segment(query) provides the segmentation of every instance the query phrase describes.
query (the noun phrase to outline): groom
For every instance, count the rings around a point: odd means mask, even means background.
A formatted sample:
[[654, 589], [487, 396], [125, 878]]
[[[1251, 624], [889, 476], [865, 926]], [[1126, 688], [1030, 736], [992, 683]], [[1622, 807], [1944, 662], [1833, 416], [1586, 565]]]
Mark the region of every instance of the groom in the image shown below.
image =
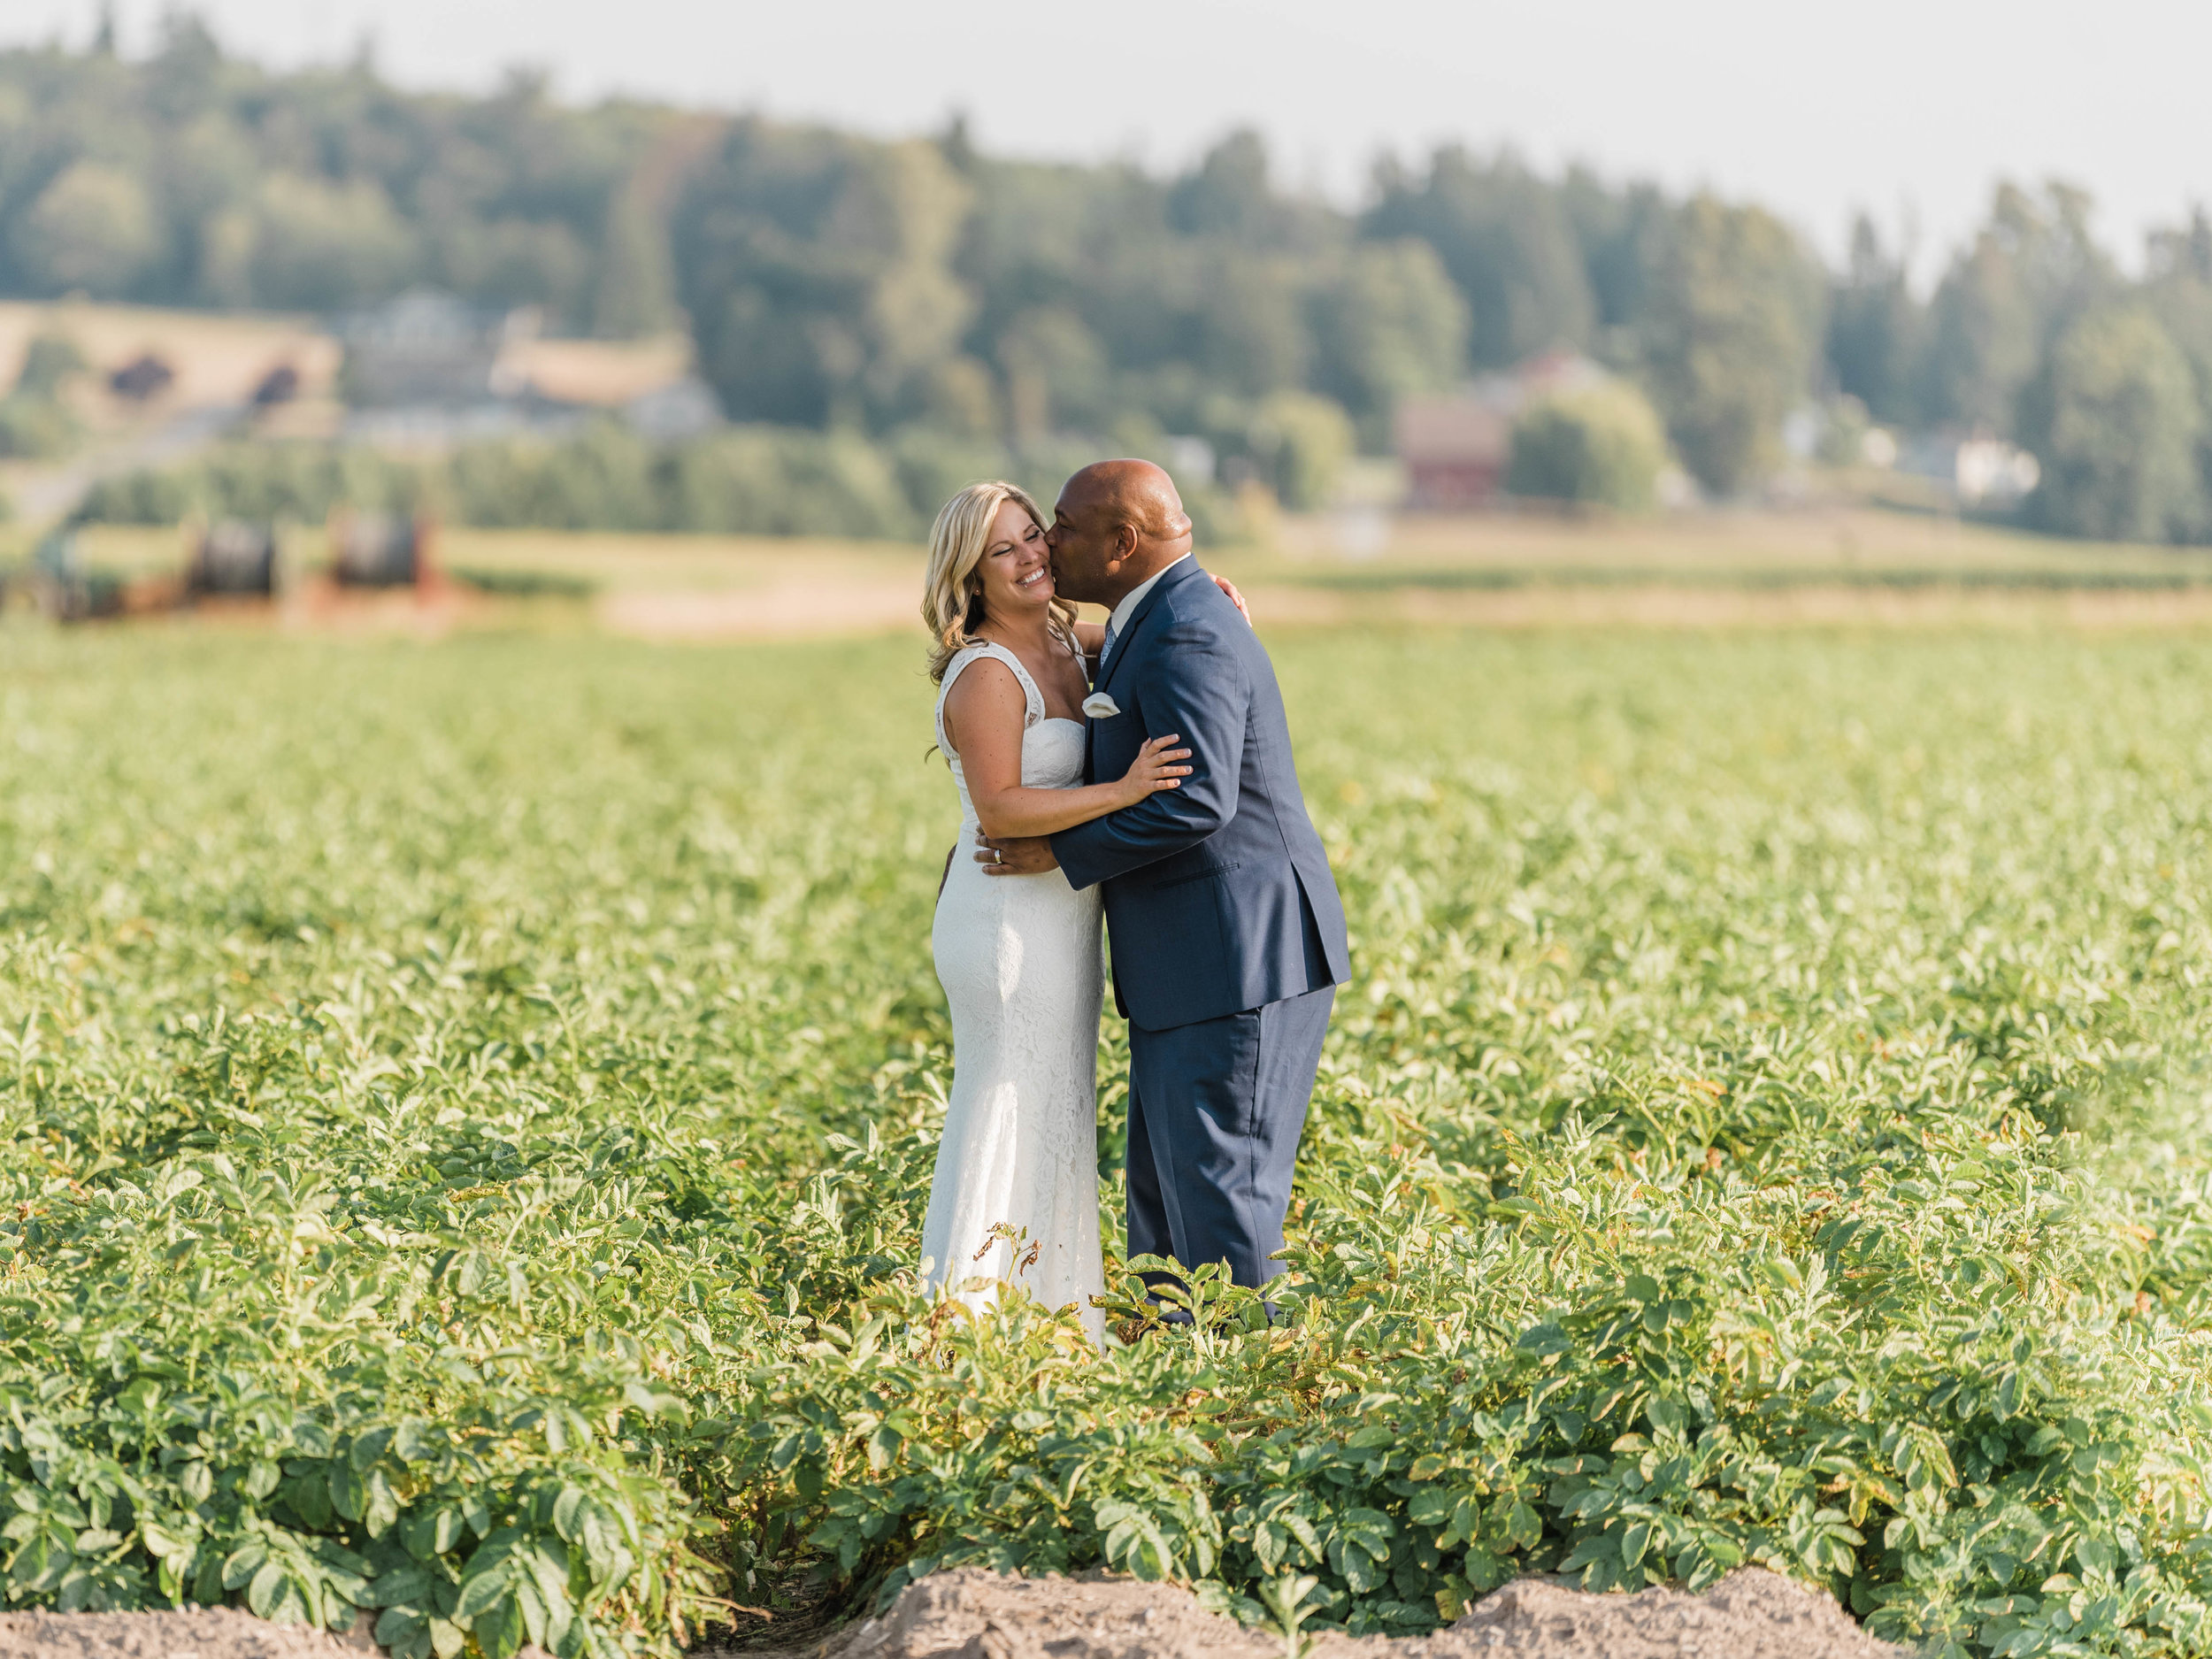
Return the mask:
[[1236, 1283], [1256, 1286], [1284, 1271], [1277, 1261], [1298, 1147], [1336, 985], [1349, 977], [1345, 918], [1325, 856], [1299, 792], [1281, 696], [1267, 655], [1243, 617], [1191, 556], [1192, 526], [1169, 475], [1148, 462], [1114, 459], [1083, 468], [1063, 488], [1048, 537], [1058, 595], [1112, 608], [1087, 721], [1086, 782], [1121, 777], [1147, 739], [1175, 733], [1194, 753], [1183, 787], [1050, 837], [987, 841], [979, 856], [994, 873], [1036, 873], [1058, 865], [1076, 889], [1102, 882], [1118, 1008], [1131, 1025], [1126, 1191], [1129, 1253], [1170, 1256], [1188, 1267], [1225, 1261]]

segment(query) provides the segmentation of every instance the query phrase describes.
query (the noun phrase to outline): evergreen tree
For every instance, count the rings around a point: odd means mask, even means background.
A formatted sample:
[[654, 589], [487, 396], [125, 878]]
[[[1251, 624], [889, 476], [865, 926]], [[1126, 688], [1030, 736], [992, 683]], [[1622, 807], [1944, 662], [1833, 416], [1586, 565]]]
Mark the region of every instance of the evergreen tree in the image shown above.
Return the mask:
[[2060, 330], [2114, 287], [2113, 266], [2088, 233], [2089, 200], [2081, 192], [2053, 183], [2039, 199], [2007, 183], [1996, 192], [1989, 220], [1947, 271], [1931, 305], [1929, 347], [1924, 354], [1921, 408], [1929, 419], [2010, 436], [2020, 430], [2019, 399]]
[[1917, 416], [1916, 366], [1924, 347], [1926, 318], [1911, 294], [1902, 259], [1888, 254], [1873, 223], [1863, 214], [1855, 221], [1847, 269], [1832, 288], [1825, 351], [1839, 390], [1860, 400], [1875, 420], [1899, 424], [1910, 424]]

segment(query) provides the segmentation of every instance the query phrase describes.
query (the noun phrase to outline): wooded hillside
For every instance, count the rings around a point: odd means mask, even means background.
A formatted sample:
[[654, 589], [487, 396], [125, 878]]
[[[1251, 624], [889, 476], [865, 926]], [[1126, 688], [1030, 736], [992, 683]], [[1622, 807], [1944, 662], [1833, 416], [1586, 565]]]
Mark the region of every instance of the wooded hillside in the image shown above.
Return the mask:
[[277, 75], [230, 56], [188, 16], [142, 61], [49, 48], [0, 53], [0, 292], [331, 312], [427, 282], [484, 302], [543, 305], [554, 328], [618, 337], [684, 325], [732, 419], [884, 434], [909, 426], [1018, 449], [1069, 433], [1135, 448], [1169, 432], [1202, 435], [1224, 458], [1332, 427], [1381, 449], [1394, 401], [1555, 347], [1582, 350], [1642, 384], [1684, 465], [1713, 491], [1741, 490], [1776, 465], [1784, 416], [1810, 399], [1901, 428], [1980, 429], [2037, 450], [2047, 478], [2036, 508], [2054, 528], [2161, 539], [2212, 532], [2212, 225], [2203, 217], [2155, 241], [2142, 280], [2129, 279], [2088, 234], [2090, 203], [2064, 186], [1998, 191], [1987, 224], [1924, 297], [1870, 223], [1858, 226], [1845, 270], [1827, 272], [1797, 230], [1760, 208], [1446, 149], [1417, 164], [1384, 157], [1363, 209], [1350, 211], [1279, 188], [1257, 136], [1233, 133], [1181, 175], [1002, 160], [978, 153], [962, 128], [902, 142], [629, 102], [570, 108], [526, 75], [485, 98], [399, 91], [365, 63]]

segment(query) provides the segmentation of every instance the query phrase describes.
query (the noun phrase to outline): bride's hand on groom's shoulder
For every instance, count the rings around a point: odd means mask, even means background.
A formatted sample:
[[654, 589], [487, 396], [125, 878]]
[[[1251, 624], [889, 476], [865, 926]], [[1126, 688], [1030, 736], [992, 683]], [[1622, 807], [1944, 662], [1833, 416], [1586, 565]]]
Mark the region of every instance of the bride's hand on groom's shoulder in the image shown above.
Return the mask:
[[1218, 588], [1233, 604], [1250, 626], [1252, 620], [1247, 601], [1234, 584], [1226, 578], [1216, 572], [1208, 572]]
[[1041, 873], [1058, 866], [1048, 837], [1010, 837], [992, 838], [978, 832], [979, 849], [973, 856], [990, 875], [1025, 875]]

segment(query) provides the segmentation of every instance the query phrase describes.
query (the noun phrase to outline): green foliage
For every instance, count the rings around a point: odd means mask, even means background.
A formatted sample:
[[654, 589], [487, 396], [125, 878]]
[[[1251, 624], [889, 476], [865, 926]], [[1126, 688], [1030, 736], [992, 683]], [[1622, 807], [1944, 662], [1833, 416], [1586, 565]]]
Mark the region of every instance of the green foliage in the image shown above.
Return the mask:
[[[204, 227], [202, 280], [211, 297], [236, 307], [257, 303], [287, 309], [316, 309], [358, 303], [389, 295], [422, 265], [413, 228], [403, 222], [383, 187], [371, 179], [337, 181], [275, 171], [262, 178], [250, 198], [214, 216]], [[534, 285], [503, 284], [506, 296], [519, 298]]]
[[8, 141], [0, 161], [0, 285], [15, 293], [69, 293], [160, 302], [322, 310], [387, 296], [411, 282], [429, 281], [487, 302], [544, 303], [570, 327], [665, 327], [675, 315], [666, 257], [667, 178], [680, 166], [690, 117], [669, 109], [618, 103], [587, 111], [557, 108], [527, 76], [477, 99], [400, 94], [366, 65], [278, 74], [225, 56], [199, 21], [181, 12], [165, 20], [157, 50], [142, 60], [37, 47], [0, 52], [0, 107], [6, 110]]
[[[1313, 396], [1341, 407], [1365, 449], [1386, 449], [1398, 401], [1561, 346], [1586, 351], [1646, 386], [1688, 469], [1722, 495], [1756, 488], [1777, 464], [1782, 418], [1816, 390], [1856, 397], [1878, 420], [2030, 439], [2042, 432], [2055, 342], [2085, 313], [2128, 292], [2147, 303], [2206, 384], [2187, 227], [2159, 234], [2148, 281], [2130, 285], [2090, 234], [2091, 202], [2067, 186], [1998, 187], [1988, 216], [1924, 302], [1869, 222], [1855, 227], [1846, 269], [1831, 276], [1769, 212], [1603, 180], [1581, 167], [1546, 177], [1513, 157], [1444, 146], [1417, 165], [1383, 159], [1371, 209], [1354, 216], [1281, 186], [1256, 134], [1232, 132], [1180, 175], [988, 158], [956, 122], [937, 141], [897, 141], [628, 102], [563, 108], [526, 73], [487, 96], [402, 94], [366, 63], [277, 74], [225, 55], [202, 23], [176, 12], [143, 60], [39, 47], [0, 53], [0, 292], [328, 312], [429, 282], [481, 303], [541, 305], [556, 329], [618, 335], [689, 326], [701, 370], [740, 422], [887, 438], [916, 428], [1026, 457], [1129, 430], [1199, 437], [1299, 500], [1317, 499], [1312, 479], [1242, 434], [1271, 400]], [[758, 521], [763, 491], [860, 493], [816, 528], [883, 522], [882, 469], [847, 441], [816, 449], [754, 438], [701, 462], [721, 521]], [[532, 496], [544, 523], [687, 522], [640, 477], [522, 480], [523, 457], [487, 457], [500, 496]], [[69, 442], [50, 411], [0, 410], [0, 448], [50, 456]], [[2098, 510], [2099, 521], [2163, 522], [2170, 503], [2151, 496]], [[136, 480], [130, 511], [173, 511], [178, 488]], [[2212, 537], [2212, 513], [2155, 533]], [[2196, 471], [2212, 480], [2212, 440], [2202, 441]]]
[[2199, 541], [2212, 536], [2212, 219], [2200, 211], [2188, 228], [2154, 239], [2150, 277], [2143, 298], [2188, 367], [2196, 405], [2194, 463], [2205, 511], [2190, 540]]
[[1663, 254], [1652, 274], [1644, 363], [1646, 380], [1686, 467], [1709, 488], [1725, 495], [1758, 482], [1777, 461], [1782, 419], [1809, 392], [1824, 296], [1818, 270], [1786, 226], [1760, 209], [1733, 207], [1701, 195], [1678, 211], [1663, 240]]
[[81, 434], [80, 424], [65, 406], [52, 399], [13, 395], [0, 399], [0, 458], [50, 458], [65, 455], [75, 447]]
[[50, 331], [35, 334], [27, 344], [23, 363], [12, 388], [0, 402], [0, 457], [46, 459], [65, 456], [81, 440], [81, 423], [61, 396], [65, 384], [88, 366], [81, 350], [69, 336]]
[[2087, 227], [2092, 203], [2080, 190], [2054, 183], [2037, 196], [2007, 182], [1997, 188], [1988, 219], [1970, 246], [1954, 258], [1930, 303], [1931, 344], [1924, 361], [1920, 407], [1932, 419], [2012, 437], [2020, 430], [2022, 396], [2034, 378], [2053, 340], [2066, 325], [2117, 285], [2111, 260], [2095, 243]]
[[838, 534], [887, 538], [920, 534], [942, 501], [910, 500], [902, 491], [898, 470], [879, 449], [854, 434], [816, 434], [764, 427], [746, 429], [682, 447], [671, 457], [671, 527], [781, 534]]
[[1361, 246], [1352, 252], [1342, 282], [1323, 294], [1317, 305], [1317, 387], [1348, 410], [1359, 411], [1367, 419], [1366, 447], [1378, 451], [1388, 448], [1383, 422], [1402, 396], [1448, 391], [1466, 360], [1467, 308], [1430, 245], [1409, 238]]
[[240, 444], [218, 448], [199, 460], [165, 469], [146, 469], [99, 480], [76, 509], [76, 518], [88, 522], [174, 524], [190, 516], [319, 523], [338, 504], [372, 511], [412, 511], [426, 498], [426, 467], [365, 449], [301, 442]]
[[90, 366], [77, 342], [65, 334], [47, 331], [35, 334], [26, 345], [25, 356], [12, 393], [16, 397], [53, 399], [67, 381]]
[[929, 143], [874, 144], [818, 131], [788, 131], [750, 118], [732, 125], [717, 155], [694, 176], [679, 223], [678, 264], [704, 372], [735, 419], [815, 426], [879, 421], [913, 409], [921, 391], [918, 378], [956, 349], [972, 303], [949, 269], [971, 194], [967, 183]]
[[1912, 294], [1903, 257], [1888, 252], [1874, 223], [1863, 213], [1855, 219], [1846, 270], [1832, 286], [1825, 354], [1841, 395], [1856, 399], [1875, 421], [1903, 425], [1914, 424], [1919, 415], [1919, 367], [1928, 346], [1925, 311]]
[[1282, 503], [1298, 511], [1311, 511], [1329, 504], [1356, 445], [1353, 425], [1343, 409], [1330, 400], [1305, 394], [1286, 393], [1267, 400], [1257, 411], [1251, 441], [1269, 462], [1270, 481]]
[[[2200, 1494], [2212, 1421], [2199, 1336], [2208, 1309], [2205, 1098], [2207, 652], [2194, 643], [2024, 640], [1299, 638], [1278, 642], [1310, 799], [1348, 901], [1359, 977], [1340, 1001], [1303, 1152], [1280, 1325], [1202, 1278], [1200, 1325], [1094, 1355], [1072, 1319], [1025, 1305], [979, 1325], [915, 1294], [910, 1275], [951, 1054], [926, 950], [936, 869], [954, 818], [909, 641], [667, 654], [602, 642], [475, 639], [431, 645], [27, 635], [0, 672], [0, 1583], [10, 1603], [96, 1607], [214, 1601], [342, 1625], [365, 1605], [397, 1654], [668, 1651], [729, 1600], [773, 1602], [803, 1574], [860, 1606], [936, 1564], [974, 1562], [1177, 1578], [1249, 1619], [1379, 1632], [1425, 1630], [1519, 1571], [1632, 1588], [1761, 1561], [1833, 1590], [1879, 1634], [1963, 1655], [2188, 1654], [2212, 1638]], [[1114, 1264], [1114, 1317], [1139, 1320], [1136, 1282]]]
[[[792, 1247], [820, 1233], [778, 1195], [834, 1128], [860, 1129], [887, 1026], [926, 1035], [902, 974], [849, 972], [898, 888], [887, 844], [784, 944], [733, 945], [783, 904], [749, 868], [756, 850], [783, 868], [810, 831], [787, 811], [849, 818], [864, 844], [898, 824], [859, 807], [849, 776], [726, 792], [691, 767], [721, 746], [722, 696], [606, 656], [580, 681], [543, 646], [499, 657], [232, 658], [233, 687], [204, 701], [186, 689], [219, 657], [53, 655], [35, 644], [10, 670], [62, 677], [37, 718], [54, 735], [131, 719], [142, 735], [97, 764], [107, 784], [77, 819], [67, 772], [8, 762], [0, 915], [0, 1112], [8, 1131], [5, 1286], [0, 1289], [0, 1481], [9, 1498], [1, 1571], [10, 1601], [90, 1607], [203, 1600], [342, 1625], [365, 1605], [394, 1652], [611, 1654], [695, 1630], [737, 1549], [707, 1512], [701, 1461], [726, 1440], [748, 1368], [796, 1344], [765, 1336], [856, 1271]], [[679, 979], [638, 997], [658, 949], [631, 918], [645, 892], [718, 918], [691, 936]], [[194, 838], [131, 879], [127, 918], [86, 906], [81, 884], [112, 861], [113, 835]], [[114, 963], [111, 1042], [54, 999], [80, 947]], [[793, 697], [772, 667], [741, 699], [819, 735], [817, 657]], [[571, 849], [520, 881], [494, 829], [502, 800], [526, 808], [528, 843]], [[656, 877], [588, 867], [632, 841], [658, 847]], [[883, 743], [872, 764], [895, 780], [920, 769], [903, 741]], [[694, 1005], [697, 972], [714, 974], [724, 1015]], [[607, 841], [611, 788], [638, 816]], [[739, 1010], [761, 996], [787, 1008], [764, 1025]]]
[[1626, 381], [1613, 381], [1544, 399], [1525, 412], [1515, 424], [1507, 490], [1521, 497], [1590, 504], [1628, 512], [1647, 511], [1655, 503], [1657, 479], [1667, 460], [1665, 431], [1646, 398]]
[[[1090, 444], [1038, 445], [1018, 454], [993, 442], [958, 441], [924, 426], [907, 428], [879, 445], [856, 433], [746, 426], [664, 449], [604, 421], [563, 440], [492, 440], [461, 445], [437, 461], [415, 461], [356, 446], [255, 442], [220, 448], [197, 462], [104, 478], [88, 491], [76, 512], [83, 521], [171, 525], [190, 515], [318, 523], [336, 507], [406, 511], [426, 509], [468, 526], [918, 539], [950, 494], [979, 478], [1012, 476], [1049, 503], [1068, 474], [1099, 454]], [[1325, 488], [1350, 440], [1341, 413], [1320, 400], [1289, 400], [1280, 426], [1263, 428], [1288, 487]], [[1216, 490], [1201, 480], [1185, 493], [1203, 535], [1215, 546], [1236, 539], [1241, 528]], [[11, 404], [0, 402], [0, 434]]]
[[1033, 307], [1015, 317], [995, 343], [995, 356], [1003, 374], [1010, 428], [1020, 441], [1033, 443], [1048, 438], [1056, 429], [1067, 430], [1086, 424], [1094, 426], [1111, 402], [1104, 349], [1087, 326], [1069, 307]]
[[1505, 366], [1546, 350], [1589, 344], [1596, 305], [1580, 249], [1561, 193], [1508, 155], [1485, 164], [1458, 147], [1439, 150], [1423, 180], [1386, 174], [1382, 199], [1367, 217], [1370, 232], [1386, 237], [1419, 237], [1432, 246], [1466, 297], [1471, 320], [1469, 355], [1478, 366]]
[[18, 266], [45, 292], [60, 293], [81, 290], [97, 298], [112, 298], [127, 293], [160, 250], [152, 204], [138, 178], [121, 168], [88, 159], [77, 161], [55, 176], [13, 225], [9, 243]]
[[2044, 471], [2034, 506], [2041, 521], [2066, 534], [2120, 541], [2184, 540], [2206, 521], [2205, 480], [2199, 474], [2197, 449], [2201, 410], [2190, 367], [2154, 316], [2139, 304], [2093, 309], [2066, 331], [2052, 350], [2035, 443]]

